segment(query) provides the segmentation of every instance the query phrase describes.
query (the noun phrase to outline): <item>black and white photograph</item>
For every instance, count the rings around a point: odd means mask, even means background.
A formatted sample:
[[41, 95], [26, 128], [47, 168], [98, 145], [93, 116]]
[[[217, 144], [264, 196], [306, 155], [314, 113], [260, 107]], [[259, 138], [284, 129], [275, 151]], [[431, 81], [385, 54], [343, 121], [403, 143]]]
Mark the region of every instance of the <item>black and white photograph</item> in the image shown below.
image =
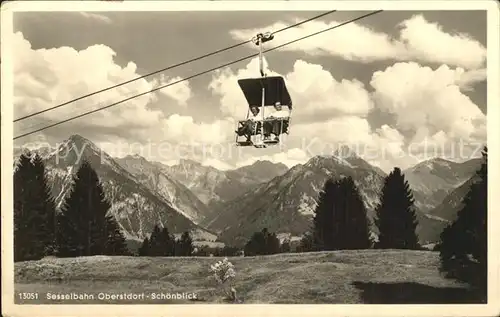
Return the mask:
[[[495, 1], [369, 1], [155, 1], [74, 1], [49, 2], [37, 1], [13, 1], [2, 5], [2, 301], [9, 316], [31, 304], [33, 310], [66, 307], [71, 314], [88, 314], [87, 305], [102, 305], [131, 315], [137, 305], [194, 308], [200, 314], [221, 311], [255, 313], [261, 310], [245, 304], [269, 304], [262, 311], [304, 316], [311, 314], [297, 305], [278, 306], [274, 304], [335, 304], [311, 306], [321, 313], [352, 315], [358, 304], [408, 304], [403, 314], [419, 313], [419, 305], [448, 304], [451, 314], [486, 315], [500, 313], [498, 286], [500, 268], [498, 253], [496, 180], [498, 163], [499, 128], [498, 81], [499, 6]], [[346, 310], [334, 311], [336, 306], [357, 303]], [[369, 307], [363, 314], [376, 313]]]

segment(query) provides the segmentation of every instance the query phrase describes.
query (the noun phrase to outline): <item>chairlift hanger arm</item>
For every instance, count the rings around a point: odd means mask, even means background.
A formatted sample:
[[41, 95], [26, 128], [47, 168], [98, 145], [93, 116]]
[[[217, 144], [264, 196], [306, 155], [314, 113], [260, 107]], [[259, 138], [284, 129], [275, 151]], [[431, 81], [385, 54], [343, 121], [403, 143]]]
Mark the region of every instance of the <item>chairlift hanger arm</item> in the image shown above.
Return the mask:
[[265, 77], [267, 76], [264, 71], [263, 62], [263, 43], [270, 41], [274, 39], [274, 35], [269, 32], [265, 32], [267, 33], [259, 33], [255, 36], [252, 38], [252, 42], [259, 47], [259, 68], [261, 76], [261, 77]]

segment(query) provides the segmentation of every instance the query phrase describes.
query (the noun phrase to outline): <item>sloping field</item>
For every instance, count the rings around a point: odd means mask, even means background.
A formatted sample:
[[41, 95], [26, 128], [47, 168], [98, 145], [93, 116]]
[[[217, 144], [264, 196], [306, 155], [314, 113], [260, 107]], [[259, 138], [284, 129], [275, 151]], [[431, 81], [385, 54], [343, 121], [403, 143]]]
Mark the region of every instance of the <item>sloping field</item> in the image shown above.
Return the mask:
[[[345, 251], [283, 254], [265, 256], [228, 258], [235, 265], [236, 275], [234, 283], [239, 301], [243, 303], [343, 303], [347, 304], [362, 303], [455, 303], [474, 302], [473, 295], [464, 286], [443, 278], [438, 272], [438, 253], [429, 251], [375, 250]], [[221, 259], [213, 257], [114, 257], [97, 256], [92, 257], [61, 259], [48, 258], [38, 261], [15, 263], [15, 292], [38, 292], [39, 300], [16, 300], [17, 303], [62, 303], [66, 304], [83, 303], [103, 304], [108, 303], [124, 304], [129, 303], [224, 303], [224, 295], [209, 272], [210, 265]], [[81, 299], [60, 301], [47, 298], [47, 294], [94, 294], [96, 299], [99, 292], [107, 294], [146, 294], [143, 300], [87, 300]], [[198, 300], [159, 298], [153, 298], [157, 293], [195, 293]]]

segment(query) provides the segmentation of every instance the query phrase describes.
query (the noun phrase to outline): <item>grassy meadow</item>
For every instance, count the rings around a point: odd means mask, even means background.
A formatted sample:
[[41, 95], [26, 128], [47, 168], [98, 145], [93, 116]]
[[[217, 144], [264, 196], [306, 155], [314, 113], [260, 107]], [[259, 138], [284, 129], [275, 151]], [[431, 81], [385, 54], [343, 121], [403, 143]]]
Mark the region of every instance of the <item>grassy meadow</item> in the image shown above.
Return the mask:
[[[455, 281], [443, 278], [438, 272], [439, 256], [437, 252], [404, 250], [350, 250], [342, 251], [282, 254], [250, 257], [229, 257], [235, 267], [236, 275], [233, 283], [240, 303], [294, 303], [298, 304], [327, 303], [353, 304], [360, 303], [405, 303], [410, 304], [475, 302], [473, 293]], [[16, 303], [67, 304], [87, 303], [100, 304], [153, 303], [157, 304], [168, 303], [225, 303], [224, 295], [209, 271], [210, 265], [221, 259], [216, 257], [116, 257], [95, 256], [89, 257], [60, 259], [56, 258], [46, 258], [39, 261], [20, 262], [15, 264], [15, 292], [39, 292], [39, 300], [21, 300], [16, 297]], [[70, 301], [55, 301], [46, 299], [46, 293], [73, 293], [146, 293], [196, 293], [198, 299], [146, 299], [138, 301], [115, 300], [93, 301], [78, 300]]]

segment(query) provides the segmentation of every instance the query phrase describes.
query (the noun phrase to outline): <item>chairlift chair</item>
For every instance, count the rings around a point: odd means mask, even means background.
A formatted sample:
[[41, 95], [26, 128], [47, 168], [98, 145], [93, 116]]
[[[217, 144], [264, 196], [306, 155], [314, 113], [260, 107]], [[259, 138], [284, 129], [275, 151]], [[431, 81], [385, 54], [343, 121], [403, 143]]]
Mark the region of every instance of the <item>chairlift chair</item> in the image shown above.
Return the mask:
[[[262, 148], [279, 143], [281, 134], [289, 134], [290, 128], [290, 120], [292, 109], [292, 101], [283, 77], [279, 76], [273, 76], [267, 77], [263, 70], [262, 47], [262, 43], [271, 40], [273, 36], [268, 34], [258, 34], [254, 41], [260, 48], [259, 63], [261, 77], [255, 78], [247, 78], [238, 80], [238, 84], [244, 95], [248, 104], [246, 119], [238, 121], [236, 133], [236, 144], [239, 146], [253, 146], [258, 148]], [[273, 106], [278, 104], [288, 108], [288, 116], [283, 118], [265, 118], [265, 106]], [[243, 128], [248, 121], [250, 116], [250, 110], [253, 106], [259, 109], [259, 118], [254, 120], [252, 131], [249, 136], [250, 140], [247, 139], [247, 135], [240, 136], [239, 130]], [[265, 126], [274, 123], [279, 122], [280, 131], [276, 138], [271, 140], [265, 139], [264, 132]], [[262, 142], [255, 142], [250, 139], [253, 137], [260, 137]], [[243, 137], [245, 140], [239, 140]]]

